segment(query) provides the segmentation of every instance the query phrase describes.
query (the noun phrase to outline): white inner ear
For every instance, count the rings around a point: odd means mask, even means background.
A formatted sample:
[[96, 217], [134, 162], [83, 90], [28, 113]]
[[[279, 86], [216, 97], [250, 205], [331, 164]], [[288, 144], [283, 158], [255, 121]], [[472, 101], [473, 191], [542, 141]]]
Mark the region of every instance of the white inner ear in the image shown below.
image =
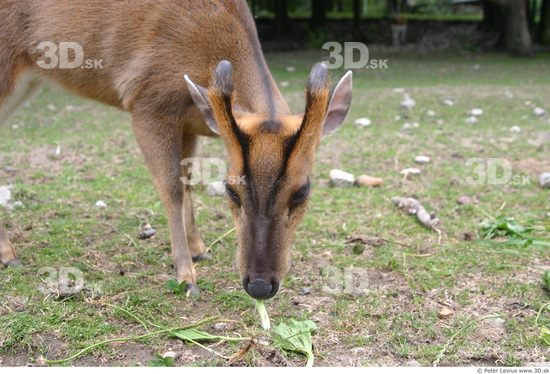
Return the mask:
[[339, 129], [343, 123], [350, 107], [352, 95], [352, 72], [348, 71], [335, 87], [328, 105], [327, 115], [323, 127], [323, 137], [330, 135]]
[[194, 84], [186, 74], [184, 77], [188, 85], [189, 91], [192, 99], [202, 116], [208, 126], [214, 133], [219, 134], [218, 125], [214, 117], [212, 108], [206, 96], [206, 90], [203, 88]]

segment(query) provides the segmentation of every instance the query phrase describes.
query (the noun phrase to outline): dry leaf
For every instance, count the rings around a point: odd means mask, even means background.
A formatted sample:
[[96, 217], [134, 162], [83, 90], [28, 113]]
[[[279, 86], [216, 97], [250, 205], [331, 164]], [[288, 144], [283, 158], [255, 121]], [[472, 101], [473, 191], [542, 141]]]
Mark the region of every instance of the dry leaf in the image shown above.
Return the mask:
[[449, 308], [445, 306], [443, 306], [443, 307], [439, 313], [438, 316], [438, 318], [443, 319], [447, 319], [451, 317], [454, 313], [454, 311]]

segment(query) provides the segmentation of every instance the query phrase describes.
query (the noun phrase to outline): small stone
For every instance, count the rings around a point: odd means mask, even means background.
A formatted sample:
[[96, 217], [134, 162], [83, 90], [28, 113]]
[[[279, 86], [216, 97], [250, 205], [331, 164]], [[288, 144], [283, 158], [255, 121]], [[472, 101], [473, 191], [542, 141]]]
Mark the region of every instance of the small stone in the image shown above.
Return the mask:
[[430, 157], [426, 156], [419, 156], [415, 157], [414, 161], [419, 164], [428, 164], [430, 161]]
[[104, 202], [100, 200], [96, 202], [95, 205], [98, 208], [106, 208], [107, 206], [108, 205]]
[[531, 106], [532, 102], [531, 104], [531, 101], [525, 101], [524, 104], [526, 106]]
[[56, 111], [57, 109], [53, 104], [49, 104], [47, 108], [51, 111]]
[[11, 186], [5, 185], [7, 186], [0, 186], [0, 206], [7, 206], [12, 197], [11, 192], [12, 186]]
[[437, 125], [442, 126], [444, 124], [444, 120], [442, 119], [438, 119], [436, 122]]
[[213, 197], [222, 197], [226, 195], [226, 188], [224, 182], [220, 181], [216, 181], [211, 183], [207, 186], [207, 187], [206, 191], [208, 196]]
[[419, 123], [415, 122], [413, 122], [412, 125], [413, 128], [419, 128]]
[[367, 175], [361, 175], [356, 178], [355, 183], [356, 185], [360, 187], [371, 186], [379, 186], [383, 183], [383, 179], [381, 178], [372, 177]]
[[546, 188], [550, 188], [550, 173], [548, 172], [544, 172], [540, 174], [539, 179], [539, 183], [541, 187]]
[[19, 129], [20, 125], [19, 124], [15, 124], [10, 127], [14, 130], [15, 130]]
[[164, 358], [170, 357], [171, 358], [176, 359], [178, 355], [177, 352], [171, 351], [167, 351], [169, 352], [165, 352], [162, 356]]
[[408, 367], [422, 367], [421, 363], [419, 361], [415, 360], [409, 360], [405, 362], [405, 366]]
[[367, 118], [358, 118], [360, 119], [356, 119], [354, 122], [355, 125], [365, 127], [370, 125], [371, 123], [371, 121]]
[[491, 318], [493, 319], [489, 319], [485, 320], [486, 323], [491, 326], [497, 328], [504, 328], [506, 322], [504, 319], [500, 318]]
[[477, 117], [482, 115], [483, 114], [483, 110], [478, 108], [476, 108], [472, 109], [469, 113], [471, 116], [475, 116]]
[[545, 115], [546, 111], [543, 109], [539, 107], [535, 107], [533, 111], [533, 115], [536, 116], [541, 116]]
[[397, 121], [401, 120], [401, 116], [397, 115], [394, 117], [395, 121]]
[[409, 123], [405, 123], [402, 128], [405, 130], [407, 130], [412, 129], [412, 125]]
[[288, 81], [282, 81], [281, 83], [280, 81], [280, 86], [284, 88], [288, 87], [290, 84]]
[[309, 295], [310, 293], [309, 289], [306, 287], [302, 287], [300, 291], [300, 294], [305, 295]]
[[17, 209], [15, 210], [23, 209], [25, 208], [24, 204], [20, 201], [16, 201], [12, 203], [9, 203], [7, 206], [8, 210], [10, 210]]
[[404, 88], [395, 88], [391, 91], [393, 91], [393, 93], [403, 93], [405, 92]]
[[521, 128], [520, 127], [516, 125], [517, 126], [512, 126], [510, 129], [511, 132], [517, 133], [521, 132]]
[[504, 94], [507, 98], [514, 98], [515, 95], [509, 91], [505, 91]]
[[291, 73], [294, 72], [295, 72], [296, 68], [293, 66], [287, 66], [286, 69], [286, 71]]
[[457, 199], [457, 203], [461, 205], [468, 204], [472, 203], [471, 202], [471, 198], [468, 196], [462, 196]]
[[224, 322], [219, 322], [214, 325], [214, 330], [218, 332], [222, 332], [227, 330], [228, 328], [228, 324]]
[[466, 124], [472, 124], [470, 125], [477, 124], [478, 122], [478, 118], [476, 116], [473, 116], [469, 117], [465, 120]]
[[435, 111], [432, 110], [428, 110], [427, 113], [427, 115], [432, 117], [436, 115]]
[[142, 240], [144, 240], [150, 238], [155, 235], [156, 232], [155, 229], [151, 228], [147, 229], [145, 229], [139, 233], [138, 238]]
[[478, 64], [477, 64], [473, 66], [473, 69], [476, 70], [480, 70], [481, 68], [482, 67]]
[[413, 174], [419, 174], [421, 173], [420, 169], [414, 168], [407, 168], [400, 171], [400, 174], [406, 174], [404, 175]]
[[66, 111], [73, 111], [74, 109], [75, 108], [71, 105], [67, 105], [65, 108]]
[[353, 174], [348, 173], [342, 170], [336, 169], [334, 169], [330, 171], [330, 178], [332, 183], [334, 187], [338, 188], [342, 188], [349, 187], [353, 186], [355, 182], [355, 178]]
[[446, 99], [442, 101], [442, 104], [446, 106], [454, 106], [454, 101], [453, 101], [449, 99]]

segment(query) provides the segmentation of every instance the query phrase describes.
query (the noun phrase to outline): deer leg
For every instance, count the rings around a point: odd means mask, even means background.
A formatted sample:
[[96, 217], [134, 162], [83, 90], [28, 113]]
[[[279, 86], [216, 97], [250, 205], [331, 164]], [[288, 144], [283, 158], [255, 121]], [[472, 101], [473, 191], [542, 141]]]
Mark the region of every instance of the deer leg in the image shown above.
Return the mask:
[[171, 239], [171, 248], [178, 282], [187, 281], [186, 289], [191, 291], [192, 296], [199, 293], [196, 283], [197, 278], [187, 241], [183, 217], [184, 203], [184, 185], [180, 178], [182, 177], [182, 168], [180, 164], [183, 158], [183, 132], [180, 126], [147, 119], [133, 117], [133, 129], [139, 144], [143, 152], [148, 167], [153, 176], [155, 186], [159, 194], [168, 216], [168, 221]]
[[6, 266], [20, 267], [22, 266], [21, 262], [17, 259], [15, 254], [15, 250], [13, 246], [10, 242], [7, 234], [0, 222], [0, 261]]
[[[212, 256], [206, 252], [206, 248], [200, 236], [196, 225], [193, 207], [193, 201], [191, 191], [191, 185], [187, 182], [184, 186], [184, 201], [183, 205], [184, 215], [184, 222], [187, 239], [188, 247], [192, 256], [192, 260], [196, 262], [212, 258]], [[194, 157], [198, 136], [193, 134], [185, 133], [183, 135], [183, 159]], [[183, 175], [185, 180], [190, 181], [192, 180], [191, 171], [188, 165], [183, 165]]]

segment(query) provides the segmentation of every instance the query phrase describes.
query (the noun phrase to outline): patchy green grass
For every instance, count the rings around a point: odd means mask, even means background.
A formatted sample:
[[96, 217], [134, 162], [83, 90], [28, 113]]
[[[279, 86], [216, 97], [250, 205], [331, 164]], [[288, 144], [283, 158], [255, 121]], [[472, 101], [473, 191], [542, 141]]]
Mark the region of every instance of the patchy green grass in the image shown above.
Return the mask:
[[[535, 118], [526, 101], [550, 110], [550, 63], [548, 54], [524, 61], [501, 55], [441, 55], [419, 56], [385, 55], [371, 50], [371, 58], [388, 59], [389, 70], [354, 71], [354, 101], [345, 126], [321, 145], [312, 177], [314, 188], [309, 210], [294, 239], [294, 266], [276, 298], [266, 304], [273, 325], [310, 319], [319, 327], [313, 338], [315, 365], [408, 365], [412, 359], [424, 365], [525, 365], [550, 359], [549, 347], [539, 338], [542, 326], [550, 327], [550, 310], [542, 309], [550, 298], [540, 275], [550, 269], [549, 248], [544, 245], [524, 245], [482, 241], [481, 221], [513, 216], [518, 224], [535, 228], [528, 234], [549, 241], [549, 194], [537, 185], [538, 173], [550, 170], [550, 124], [547, 117]], [[36, 363], [39, 356], [58, 360], [101, 340], [146, 333], [140, 321], [104, 303], [117, 304], [145, 322], [172, 328], [215, 315], [227, 320], [227, 335], [256, 336], [259, 340], [236, 365], [305, 365], [305, 357], [262, 345], [266, 338], [259, 328], [253, 301], [243, 292], [234, 266], [235, 234], [230, 234], [212, 247], [213, 261], [198, 265], [202, 295], [198, 300], [188, 300], [163, 286], [174, 277], [166, 218], [131, 130], [129, 116], [117, 110], [46, 88], [2, 128], [0, 143], [0, 185], [12, 180], [14, 197], [26, 207], [0, 213], [25, 268], [0, 271], [0, 360], [6, 365]], [[68, 363], [74, 365], [145, 366], [170, 349], [178, 353], [174, 365], [212, 366], [229, 365], [227, 360], [173, 338], [157, 336], [135, 342], [111, 343]], [[283, 92], [295, 113], [303, 110], [303, 86], [312, 64], [322, 57], [317, 53], [267, 55], [275, 80], [290, 82]], [[202, 186], [195, 191], [197, 221], [207, 246], [234, 226], [223, 199], [209, 198]], [[505, 159], [512, 165], [512, 176], [529, 177], [531, 184], [467, 184], [465, 178], [475, 176], [466, 163], [469, 158]], [[44, 267], [80, 269], [84, 278], [84, 290], [67, 297], [43, 291], [48, 274], [38, 272]], [[440, 219], [442, 236], [420, 225], [415, 218], [398, 211], [391, 202], [393, 196], [414, 196]], [[332, 168], [385, 178], [382, 187], [338, 189], [324, 187]], [[198, 152], [199, 156], [227, 158], [221, 140], [205, 138]], [[418, 103], [411, 113], [402, 113], [396, 108], [403, 95], [392, 91], [395, 87], [403, 87]], [[344, 288], [344, 292], [331, 292], [328, 285], [341, 285], [341, 278], [354, 272], [363, 288]], [[217, 345], [204, 343], [227, 357], [244, 348], [248, 343], [230, 342]], [[150, 240], [137, 240], [141, 225], [148, 221], [158, 232]], [[479, 107], [485, 111], [476, 125], [465, 124], [466, 111]], [[398, 172], [405, 167], [420, 167], [422, 174], [405, 178]], [[365, 129], [353, 125], [354, 118], [368, 116], [373, 124]], [[375, 244], [348, 244], [349, 238], [376, 237]], [[413, 158], [420, 154], [432, 157], [428, 165], [416, 166]], [[438, 317], [444, 305], [454, 312], [446, 320]], [[469, 195], [473, 203], [458, 206], [457, 197]], [[456, 98], [454, 107], [441, 106], [441, 98]], [[418, 129], [402, 130], [404, 122], [419, 123]], [[93, 206], [100, 199], [109, 206], [103, 210]], [[520, 134], [508, 131], [515, 124], [521, 127]], [[301, 295], [302, 286], [309, 288], [310, 295]], [[289, 65], [297, 68], [292, 74], [284, 69]], [[428, 109], [436, 112], [435, 118], [427, 115]], [[334, 79], [344, 74], [335, 70]], [[409, 119], [394, 119], [405, 114]]]

